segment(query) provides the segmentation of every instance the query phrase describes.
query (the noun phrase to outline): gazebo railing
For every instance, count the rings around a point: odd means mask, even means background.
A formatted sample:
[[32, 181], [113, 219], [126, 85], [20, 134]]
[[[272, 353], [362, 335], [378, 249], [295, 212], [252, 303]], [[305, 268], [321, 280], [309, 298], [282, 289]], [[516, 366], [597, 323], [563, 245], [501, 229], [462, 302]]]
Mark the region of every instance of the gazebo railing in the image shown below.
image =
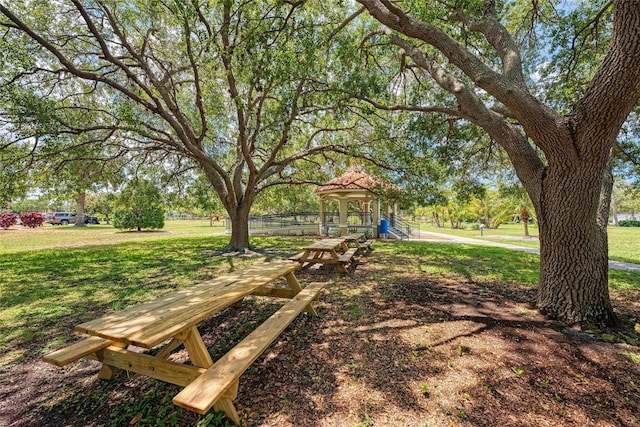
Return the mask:
[[[347, 216], [348, 233], [361, 233], [368, 237], [372, 237], [372, 226], [373, 228], [372, 217], [373, 217], [371, 213], [367, 214], [363, 212], [349, 212]], [[339, 212], [325, 212], [324, 215], [323, 227], [322, 232], [326, 235], [333, 234], [337, 232], [339, 228], [340, 222]]]
[[[367, 214], [363, 212], [349, 212], [347, 216], [347, 223], [350, 226], [358, 226], [362, 225], [371, 226], [372, 215], [371, 213]], [[340, 221], [339, 212], [324, 212], [324, 219], [323, 223], [326, 225], [330, 225], [334, 224], [337, 226]]]
[[[319, 212], [302, 212], [300, 213], [295, 213], [277, 214], [257, 216], [253, 215], [249, 217], [249, 230], [275, 229], [295, 226], [314, 225], [318, 225], [319, 216]], [[230, 218], [226, 217], [226, 227], [228, 233], [231, 229], [231, 223]]]
[[[292, 213], [257, 216], [252, 215], [249, 219], [249, 229], [250, 233], [262, 233], [260, 232], [273, 233], [284, 232], [303, 229], [308, 232], [310, 226], [316, 226], [316, 233], [320, 224], [320, 214], [317, 212], [301, 212], [299, 213]], [[347, 217], [348, 233], [361, 233], [368, 237], [373, 236], [373, 231], [377, 225], [372, 223], [373, 215], [362, 212], [349, 212]], [[335, 233], [339, 230], [340, 222], [339, 212], [324, 212], [324, 226], [321, 232], [326, 235]], [[225, 217], [226, 232], [231, 233], [231, 222], [229, 217]]]

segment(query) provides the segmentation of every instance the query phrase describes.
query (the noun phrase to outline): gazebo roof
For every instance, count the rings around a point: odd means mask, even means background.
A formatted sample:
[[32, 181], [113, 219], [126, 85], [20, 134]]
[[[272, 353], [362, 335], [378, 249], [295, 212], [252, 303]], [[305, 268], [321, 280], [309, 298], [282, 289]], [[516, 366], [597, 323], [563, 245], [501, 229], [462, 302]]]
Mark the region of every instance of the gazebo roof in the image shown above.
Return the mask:
[[358, 165], [350, 167], [344, 174], [326, 183], [321, 185], [316, 188], [315, 193], [320, 194], [339, 191], [359, 191], [365, 193], [377, 187], [388, 185], [382, 179], [367, 172], [363, 167]]

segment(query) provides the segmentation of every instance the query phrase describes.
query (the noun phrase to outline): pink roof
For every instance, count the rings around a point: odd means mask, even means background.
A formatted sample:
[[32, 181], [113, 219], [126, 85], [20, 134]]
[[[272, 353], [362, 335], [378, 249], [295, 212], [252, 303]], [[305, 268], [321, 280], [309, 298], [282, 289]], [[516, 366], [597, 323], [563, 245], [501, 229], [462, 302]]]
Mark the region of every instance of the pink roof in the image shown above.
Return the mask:
[[326, 183], [319, 186], [315, 191], [317, 193], [323, 193], [338, 190], [370, 190], [381, 186], [385, 186], [385, 182], [381, 179], [368, 173], [362, 166], [352, 166], [342, 175]]

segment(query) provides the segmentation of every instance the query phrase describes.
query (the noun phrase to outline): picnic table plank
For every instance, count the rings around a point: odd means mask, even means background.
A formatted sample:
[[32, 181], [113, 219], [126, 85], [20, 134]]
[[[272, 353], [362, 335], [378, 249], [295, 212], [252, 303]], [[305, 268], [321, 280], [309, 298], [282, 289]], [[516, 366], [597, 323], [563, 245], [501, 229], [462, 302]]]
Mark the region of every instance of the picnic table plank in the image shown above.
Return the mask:
[[344, 243], [345, 243], [345, 239], [341, 238], [334, 238], [330, 239], [325, 239], [317, 241], [303, 249], [311, 251], [320, 250], [320, 251], [325, 250], [331, 250], [336, 248], [343, 247]]
[[154, 310], [160, 307], [170, 304], [188, 297], [196, 297], [209, 290], [214, 285], [222, 286], [236, 281], [237, 279], [233, 277], [228, 278], [224, 277], [220, 279], [215, 279], [201, 283], [190, 288], [176, 291], [152, 301], [132, 306], [125, 309], [116, 311], [100, 318], [94, 319], [76, 326], [75, 329], [77, 332], [88, 333], [93, 330], [100, 329], [105, 329], [119, 324], [124, 321]]
[[364, 237], [365, 236], [361, 233], [352, 233], [345, 236], [344, 235], [344, 239], [348, 241], [357, 241], [355, 242], [362, 240]]

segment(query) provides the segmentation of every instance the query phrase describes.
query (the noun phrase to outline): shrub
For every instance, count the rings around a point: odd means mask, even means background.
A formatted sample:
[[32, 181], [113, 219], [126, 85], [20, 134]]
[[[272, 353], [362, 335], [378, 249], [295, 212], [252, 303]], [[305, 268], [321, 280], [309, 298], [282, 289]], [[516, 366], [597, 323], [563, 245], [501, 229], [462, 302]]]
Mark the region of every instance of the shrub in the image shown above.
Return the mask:
[[143, 229], [160, 229], [164, 227], [164, 212], [162, 208], [150, 206], [134, 210], [118, 210], [114, 212], [113, 219], [113, 224], [115, 228], [122, 229], [136, 229], [140, 231]]
[[11, 213], [0, 213], [0, 228], [7, 229], [12, 226], [16, 224], [17, 220], [15, 214]]
[[623, 221], [619, 221], [619, 226], [624, 227], [640, 227], [640, 221], [638, 220], [621, 220]]
[[20, 214], [20, 218], [22, 225], [31, 228], [35, 228], [43, 225], [45, 218], [43, 214], [39, 212], [24, 212]]
[[164, 210], [162, 206], [160, 191], [149, 181], [140, 179], [136, 179], [128, 183], [116, 200], [113, 216], [113, 224], [115, 228], [122, 229], [136, 229], [140, 231], [143, 229], [160, 229], [164, 227]]

